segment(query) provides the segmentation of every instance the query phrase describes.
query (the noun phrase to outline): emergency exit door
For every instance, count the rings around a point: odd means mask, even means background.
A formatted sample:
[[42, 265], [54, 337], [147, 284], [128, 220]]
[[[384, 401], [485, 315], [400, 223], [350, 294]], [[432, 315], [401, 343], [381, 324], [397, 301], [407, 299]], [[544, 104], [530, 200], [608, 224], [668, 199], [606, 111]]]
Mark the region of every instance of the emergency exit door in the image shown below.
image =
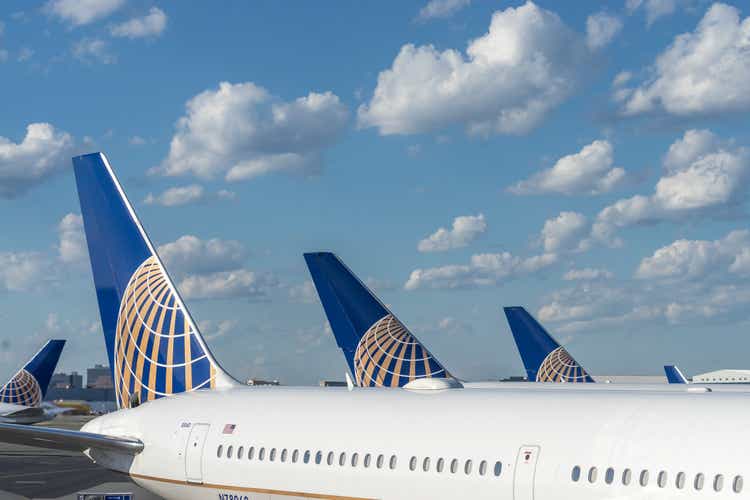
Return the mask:
[[520, 448], [517, 456], [514, 473], [514, 500], [534, 500], [534, 485], [537, 463], [540, 452], [540, 446], [530, 445], [532, 446], [524, 446]]
[[203, 483], [202, 467], [204, 447], [209, 428], [209, 424], [202, 424], [193, 424], [187, 441], [185, 455], [185, 467], [186, 481], [194, 483]]

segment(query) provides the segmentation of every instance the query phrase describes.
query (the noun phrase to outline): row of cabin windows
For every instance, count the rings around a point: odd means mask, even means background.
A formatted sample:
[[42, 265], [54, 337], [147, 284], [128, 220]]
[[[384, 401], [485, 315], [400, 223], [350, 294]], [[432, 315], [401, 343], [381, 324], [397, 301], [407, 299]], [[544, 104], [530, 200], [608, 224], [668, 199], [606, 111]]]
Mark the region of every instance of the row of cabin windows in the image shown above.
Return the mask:
[[[350, 465], [356, 468], [360, 462], [360, 454], [355, 452], [348, 457], [346, 452], [341, 452], [338, 456], [333, 452], [329, 452], [324, 456], [323, 451], [316, 451], [314, 457], [309, 449], [302, 453], [297, 448], [290, 452], [286, 447], [278, 452], [276, 448], [267, 449], [263, 447], [258, 448], [250, 446], [245, 457], [245, 446], [240, 446], [235, 450], [233, 445], [226, 446], [220, 444], [217, 449], [217, 458], [257, 460], [274, 462], [277, 458], [281, 462], [299, 463], [301, 454], [301, 463], [308, 464], [312, 461], [317, 465], [324, 463], [331, 466], [336, 463], [340, 466]], [[435, 461], [434, 470], [439, 473], [448, 472], [455, 474], [462, 470], [465, 475], [471, 475], [474, 470], [474, 463], [470, 458], [462, 463], [457, 459], [445, 459], [441, 457]], [[362, 456], [362, 464], [366, 469], [374, 465], [378, 470], [386, 467], [386, 456], [382, 454], [374, 455], [367, 453]], [[412, 456], [409, 462], [409, 471], [415, 471], [419, 469], [425, 472], [432, 470], [432, 461], [430, 457], [424, 457], [421, 461], [416, 456]], [[487, 460], [481, 460], [475, 471], [481, 476], [488, 475], [489, 464]], [[496, 461], [490, 473], [498, 478], [502, 471], [502, 461]], [[397, 469], [398, 459], [396, 455], [391, 455], [387, 461], [387, 467], [392, 470]]]
[[[692, 480], [692, 487], [697, 491], [703, 490], [706, 480], [704, 473], [697, 473]], [[659, 488], [664, 488], [668, 486], [669, 482], [669, 475], [667, 471], [660, 471], [656, 476], [656, 483]], [[688, 479], [686, 473], [680, 471], [675, 477], [674, 482], [674, 486], [678, 489], [685, 489]], [[724, 475], [720, 474], [716, 474], [713, 479], [712, 486], [714, 491], [719, 492], [723, 490], [725, 483]], [[638, 484], [643, 487], [648, 486], [650, 479], [650, 474], [649, 470], [643, 469], [638, 476]], [[626, 486], [632, 482], [633, 476], [632, 470], [627, 468], [622, 471], [620, 479], [621, 483]], [[732, 490], [736, 493], [740, 493], [743, 488], [743, 477], [738, 475], [733, 478], [732, 485]], [[615, 470], [611, 467], [606, 469], [604, 476], [604, 482], [609, 485], [615, 483]], [[597, 482], [598, 476], [598, 471], [597, 467], [591, 467], [586, 476], [589, 483], [593, 484]], [[573, 482], [578, 482], [581, 478], [581, 466], [574, 466], [571, 473], [571, 478]]]

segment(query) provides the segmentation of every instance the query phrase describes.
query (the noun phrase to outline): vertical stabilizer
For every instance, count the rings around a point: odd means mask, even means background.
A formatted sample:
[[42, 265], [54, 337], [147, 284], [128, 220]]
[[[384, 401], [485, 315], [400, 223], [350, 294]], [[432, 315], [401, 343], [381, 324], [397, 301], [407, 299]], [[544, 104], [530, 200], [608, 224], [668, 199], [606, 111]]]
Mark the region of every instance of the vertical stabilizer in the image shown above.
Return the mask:
[[664, 368], [667, 380], [669, 384], [689, 384], [687, 379], [676, 365], [665, 365]]
[[32, 407], [39, 407], [46, 393], [49, 383], [65, 344], [65, 340], [49, 340], [36, 355], [0, 389], [0, 402]]

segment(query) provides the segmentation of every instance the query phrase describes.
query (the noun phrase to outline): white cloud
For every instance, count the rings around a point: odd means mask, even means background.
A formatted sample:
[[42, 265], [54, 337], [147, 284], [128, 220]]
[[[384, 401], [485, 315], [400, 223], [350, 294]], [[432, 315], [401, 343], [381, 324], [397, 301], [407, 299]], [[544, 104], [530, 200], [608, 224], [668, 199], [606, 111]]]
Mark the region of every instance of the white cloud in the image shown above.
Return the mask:
[[623, 72], [618, 73], [613, 80], [612, 85], [615, 88], [623, 86], [631, 80], [633, 76], [631, 72], [625, 71], [621, 71]]
[[194, 184], [189, 185], [169, 188], [159, 195], [148, 194], [144, 201], [147, 204], [157, 204], [168, 207], [179, 206], [197, 202], [205, 199], [205, 190], [202, 185]]
[[207, 340], [213, 340], [224, 336], [230, 333], [236, 329], [238, 322], [235, 320], [225, 320], [217, 321], [209, 320], [199, 321], [198, 327], [203, 337]]
[[471, 0], [430, 0], [420, 11], [417, 18], [420, 21], [426, 21], [438, 18], [446, 18], [453, 15], [470, 4]]
[[156, 7], [152, 7], [146, 16], [131, 19], [123, 23], [111, 27], [110, 32], [113, 37], [126, 37], [132, 39], [138, 38], [157, 37], [164, 31], [167, 25], [167, 17], [163, 10]]
[[721, 145], [710, 132], [690, 130], [671, 146], [664, 160], [666, 171], [656, 184], [654, 193], [650, 196], [638, 195], [618, 201], [600, 211], [592, 230], [594, 238], [605, 242], [618, 243], [613, 238], [616, 229], [641, 223], [700, 216], [725, 212], [744, 200], [747, 190], [747, 182], [750, 171], [750, 153], [745, 149]]
[[622, 20], [615, 16], [602, 11], [588, 16], [586, 23], [586, 42], [590, 50], [595, 51], [602, 49], [610, 43], [620, 32], [623, 26]]
[[450, 335], [465, 335], [473, 332], [473, 328], [471, 324], [451, 316], [447, 316], [439, 320], [437, 324], [437, 329]]
[[178, 283], [178, 288], [186, 299], [202, 299], [206, 300], [213, 299], [241, 298], [260, 299], [265, 297], [268, 289], [273, 283], [272, 278], [244, 269], [236, 269], [228, 271], [223, 271], [197, 275], [188, 275]]
[[372, 100], [358, 109], [358, 119], [360, 127], [377, 127], [382, 135], [422, 133], [455, 124], [465, 124], [469, 132], [482, 135], [524, 133], [536, 126], [548, 112], [562, 102], [574, 91], [590, 57], [583, 38], [568, 28], [556, 14], [528, 2], [522, 6], [494, 12], [488, 33], [470, 42], [465, 54], [452, 49], [439, 52], [433, 45], [417, 46], [409, 44], [403, 46], [390, 68], [380, 72]]
[[112, 64], [116, 62], [116, 57], [110, 53], [108, 44], [104, 40], [93, 38], [85, 38], [73, 44], [72, 52], [74, 56], [81, 61], [89, 64], [96, 62], [104, 64]]
[[40, 253], [34, 252], [21, 252], [17, 253], [9, 252], [0, 252], [0, 291], [26, 291], [40, 289], [44, 288], [45, 285], [54, 280], [54, 270], [50, 259]]
[[647, 26], [653, 24], [658, 18], [670, 15], [676, 11], [678, 3], [687, 4], [686, 0], [626, 0], [626, 8], [631, 14], [642, 7], [645, 11], [647, 20]]
[[508, 252], [492, 254], [477, 254], [472, 256], [468, 264], [458, 265], [452, 265], [423, 269], [417, 269], [412, 271], [405, 285], [405, 290], [414, 290], [420, 288], [445, 288], [449, 289], [462, 288], [471, 288], [485, 286], [495, 286], [518, 277], [535, 273], [557, 262], [557, 256], [553, 254], [546, 254], [524, 258], [514, 256]]
[[451, 230], [442, 227], [432, 234], [418, 243], [418, 250], [421, 252], [438, 252], [465, 247], [475, 240], [486, 231], [487, 226], [484, 215], [481, 213], [475, 216], [468, 215], [456, 217], [453, 221]]
[[85, 25], [97, 20], [102, 19], [112, 14], [124, 4], [126, 0], [49, 0], [44, 7], [47, 12], [63, 21], [67, 22], [74, 26], [78, 26]]
[[586, 244], [585, 239], [590, 229], [590, 224], [587, 218], [582, 214], [575, 212], [565, 211], [560, 213], [557, 217], [549, 219], [545, 222], [541, 231], [540, 239], [546, 253], [553, 253], [561, 251], [572, 251], [585, 249]]
[[65, 263], [71, 263], [76, 264], [86, 262], [88, 258], [88, 252], [84, 233], [83, 222], [81, 215], [69, 213], [63, 217], [58, 225], [58, 233], [59, 239], [58, 252], [60, 260]]
[[311, 280], [306, 280], [306, 281], [298, 285], [290, 287], [289, 292], [289, 297], [292, 301], [310, 304], [318, 302], [318, 296], [314, 285]]
[[748, 270], [747, 261], [750, 250], [750, 230], [738, 230], [730, 233], [723, 239], [714, 241], [702, 240], [678, 240], [655, 251], [653, 255], [642, 260], [636, 272], [636, 277], [640, 279], [708, 279], [735, 274], [746, 274]]
[[131, 137], [128, 140], [129, 144], [136, 146], [140, 146], [145, 144], [147, 143], [146, 139], [140, 136], [136, 135]]
[[203, 240], [193, 235], [185, 235], [172, 242], [159, 246], [157, 251], [168, 270], [176, 275], [208, 273], [233, 270], [241, 267], [246, 259], [247, 254], [242, 244], [236, 241], [216, 239]]
[[750, 37], [750, 16], [742, 20], [738, 9], [724, 4], [717, 3], [710, 7], [695, 31], [677, 36], [670, 46], [658, 56], [652, 71], [655, 76], [632, 90], [621, 111], [626, 115], [635, 115], [648, 112], [662, 111], [679, 116], [687, 116], [746, 111], [750, 108], [750, 95], [747, 91], [747, 83], [750, 79], [750, 53], [747, 49]]
[[348, 120], [348, 112], [337, 96], [331, 93], [313, 93], [290, 102], [282, 102], [270, 95], [267, 90], [250, 82], [237, 84], [222, 82], [217, 89], [204, 91], [188, 101], [186, 114], [178, 120], [176, 132], [171, 141], [169, 153], [158, 170], [166, 176], [192, 174], [202, 178], [212, 178], [220, 174], [230, 181], [246, 180], [275, 171], [294, 171], [313, 174], [322, 168], [322, 152], [339, 137]]
[[614, 277], [613, 273], [605, 269], [589, 268], [584, 268], [582, 269], [572, 269], [565, 273], [563, 279], [567, 281], [587, 281], [608, 280]]
[[0, 198], [13, 198], [24, 193], [41, 182], [70, 165], [70, 155], [73, 145], [73, 139], [68, 133], [56, 129], [53, 125], [46, 123], [32, 123], [27, 126], [26, 135], [20, 143], [14, 143], [10, 139], [0, 136]]
[[622, 183], [626, 176], [624, 169], [620, 167], [614, 167], [613, 148], [609, 141], [603, 140], [597, 140], [583, 147], [580, 152], [562, 157], [555, 164], [552, 168], [541, 171], [526, 180], [520, 182], [508, 189], [512, 192], [520, 195], [531, 194], [559, 193], [568, 195], [581, 194], [595, 195], [610, 191]]

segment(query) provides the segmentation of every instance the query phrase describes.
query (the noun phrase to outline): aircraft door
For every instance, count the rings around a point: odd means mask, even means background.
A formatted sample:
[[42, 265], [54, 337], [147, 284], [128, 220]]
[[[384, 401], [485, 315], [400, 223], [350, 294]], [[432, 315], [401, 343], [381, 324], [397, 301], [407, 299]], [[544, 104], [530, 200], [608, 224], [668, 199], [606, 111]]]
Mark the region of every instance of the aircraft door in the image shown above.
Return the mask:
[[514, 473], [514, 500], [534, 500], [534, 485], [537, 463], [540, 452], [540, 446], [524, 446], [520, 448], [517, 456]]
[[203, 453], [206, 439], [210, 425], [198, 423], [199, 424], [193, 424], [187, 441], [187, 445], [185, 453], [185, 467], [186, 481], [194, 483], [203, 483], [203, 478], [202, 469]]

